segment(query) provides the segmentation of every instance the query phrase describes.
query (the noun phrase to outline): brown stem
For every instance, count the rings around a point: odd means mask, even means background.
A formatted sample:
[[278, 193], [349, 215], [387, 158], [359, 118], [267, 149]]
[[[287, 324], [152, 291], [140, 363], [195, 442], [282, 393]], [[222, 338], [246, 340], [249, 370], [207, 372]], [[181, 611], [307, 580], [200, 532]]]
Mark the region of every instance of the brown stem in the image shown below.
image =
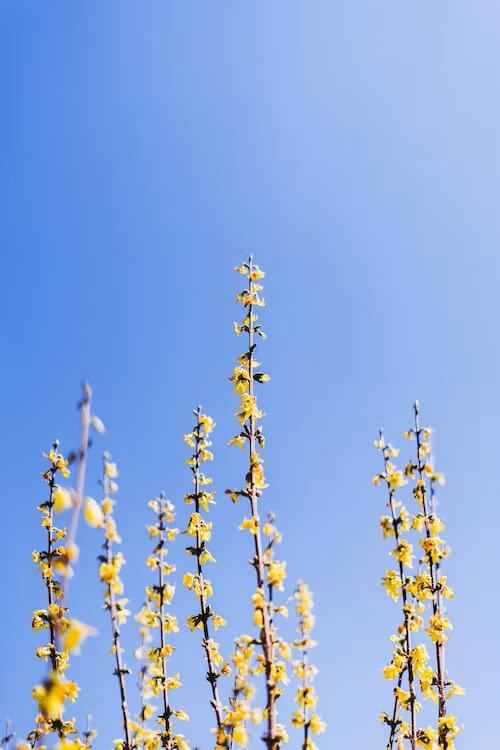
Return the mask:
[[145, 644], [145, 638], [143, 634], [141, 637], [141, 666], [139, 671], [138, 684], [139, 691], [140, 695], [141, 713], [141, 727], [144, 728], [145, 724], [144, 712], [146, 703], [145, 696], [145, 684], [146, 668], [146, 664], [144, 656]]
[[[115, 596], [113, 589], [112, 582], [108, 582], [106, 588], [106, 600], [110, 616], [112, 629], [113, 647], [116, 665], [115, 673], [119, 684], [120, 700], [124, 732], [125, 736], [125, 750], [132, 750], [129, 713], [126, 692], [125, 680], [124, 677], [127, 671], [124, 667], [122, 657], [122, 652], [120, 642], [120, 631], [117, 613], [117, 608]], [[113, 562], [112, 545], [111, 541], [106, 536], [104, 545], [105, 549], [107, 563], [111, 566]], [[106, 458], [104, 458], [103, 483], [104, 496], [108, 496], [109, 481], [106, 472]]]
[[86, 731], [84, 733], [85, 746], [90, 750], [92, 749], [92, 739], [94, 735], [91, 727], [92, 719], [91, 714], [87, 713], [86, 721], [87, 721], [86, 727]]
[[[305, 700], [304, 699], [303, 709], [304, 733], [304, 739], [302, 747], [302, 750], [308, 750], [308, 741], [310, 722], [308, 715], [308, 712]], [[302, 666], [303, 674], [302, 685], [304, 697], [306, 696], [307, 683], [306, 672], [308, 665], [308, 653], [304, 644], [302, 656]], [[307, 635], [302, 625], [301, 624], [300, 631], [303, 643], [305, 644]]]
[[[67, 546], [69, 547], [75, 543], [77, 532], [80, 513], [83, 502], [84, 489], [89, 441], [89, 437], [91, 417], [91, 401], [92, 391], [89, 385], [84, 383], [82, 386], [82, 398], [80, 402], [80, 421], [81, 425], [80, 436], [80, 443], [78, 457], [78, 465], [75, 486], [75, 502], [72, 513], [67, 539]], [[69, 568], [63, 576], [63, 588], [66, 593], [69, 580]]]
[[[407, 603], [408, 599], [406, 587], [406, 580], [403, 563], [398, 561], [403, 606], [405, 645], [407, 658], [408, 678], [410, 698], [411, 736], [411, 746], [412, 750], [416, 750], [416, 708], [415, 704], [416, 700], [414, 684], [413, 666], [411, 662], [411, 633]], [[394, 502], [394, 491], [387, 481], [389, 500], [388, 505], [391, 513], [391, 517], [396, 543], [398, 546], [400, 541], [399, 526], [398, 520], [395, 513]], [[395, 725], [397, 710], [398, 699], [395, 695], [395, 700], [389, 745], [392, 749], [395, 738]], [[383, 452], [385, 472], [387, 477], [389, 458], [385, 444], [382, 429], [379, 436], [383, 446]], [[402, 677], [402, 672], [400, 678], [399, 687], [401, 685]]]
[[[50, 609], [54, 603], [53, 582], [53, 578], [46, 578], [46, 584], [48, 597], [49, 613], [49, 622], [50, 642], [51, 646], [50, 651], [50, 659], [53, 672], [57, 672], [57, 658], [56, 654], [57, 644], [57, 626], [53, 619]], [[50, 524], [47, 530], [47, 560], [52, 571], [52, 559], [53, 549], [52, 545], [53, 541], [52, 537], [53, 533], [53, 498], [55, 483], [55, 477], [56, 469], [50, 468], [49, 487], [49, 497], [48, 501], [49, 509], [49, 520]]]
[[[274, 659], [274, 647], [268, 602], [264, 602], [263, 617], [263, 625], [261, 633], [261, 642], [265, 664], [267, 705], [267, 734], [265, 741], [269, 750], [279, 750], [279, 740], [276, 736], [276, 703], [275, 686], [272, 674], [272, 667]], [[254, 566], [256, 572], [257, 586], [264, 591], [264, 562], [258, 508], [259, 490], [255, 487], [252, 468], [252, 457], [256, 449], [256, 419], [252, 411], [250, 419], [249, 452], [250, 468], [248, 493], [252, 515], [256, 520], [256, 532], [253, 536], [255, 549]], [[251, 255], [248, 262], [249, 270], [249, 292], [250, 300], [248, 314], [248, 394], [253, 400], [254, 396], [254, 381], [253, 360], [254, 340], [255, 336], [253, 314], [254, 307], [251, 276], [253, 268], [253, 259]]]
[[[419, 417], [420, 410], [418, 400], [414, 405], [416, 446], [417, 452], [417, 469], [419, 476], [425, 527], [426, 538], [428, 539], [432, 536], [429, 523], [428, 508], [426, 493], [427, 492], [424, 469], [424, 464], [421, 459], [420, 451], [421, 445], [421, 431]], [[446, 715], [445, 682], [444, 653], [444, 643], [435, 643], [436, 657], [436, 669], [438, 688], [438, 714], [440, 718]], [[433, 596], [432, 603], [433, 615], [441, 614], [440, 601], [438, 596], [437, 573], [438, 566], [434, 564], [430, 556], [427, 553], [427, 558], [432, 588]]]
[[[200, 558], [202, 553], [202, 542], [200, 535], [199, 528], [196, 529], [196, 548], [195, 552], [197, 573], [199, 579], [200, 589], [199, 599], [201, 620], [203, 628], [203, 640], [202, 645], [206, 656], [208, 668], [207, 679], [211, 686], [212, 698], [211, 704], [215, 713], [217, 728], [220, 732], [223, 726], [222, 712], [217, 683], [218, 675], [215, 669], [210, 652], [209, 646], [210, 634], [208, 625], [209, 613], [204, 592], [204, 581], [202, 565]], [[201, 431], [201, 408], [199, 405], [195, 412], [197, 419], [195, 430], [195, 462], [193, 468], [195, 490], [194, 497], [196, 514], [200, 514], [200, 497], [201, 493], [200, 474], [200, 445], [202, 440]]]
[[[158, 579], [160, 595], [160, 605], [159, 609], [160, 619], [160, 644], [162, 651], [161, 661], [162, 665], [162, 692], [164, 715], [163, 715], [165, 731], [162, 737], [162, 746], [168, 749], [171, 745], [171, 728], [170, 721], [171, 711], [168, 698], [168, 691], [166, 685], [167, 670], [166, 666], [167, 658], [163, 653], [166, 643], [164, 624], [164, 585], [163, 562], [162, 554], [159, 555]], [[163, 549], [165, 542], [165, 527], [164, 523], [165, 503], [163, 493], [160, 497], [160, 510], [158, 516], [160, 533], [159, 550]]]

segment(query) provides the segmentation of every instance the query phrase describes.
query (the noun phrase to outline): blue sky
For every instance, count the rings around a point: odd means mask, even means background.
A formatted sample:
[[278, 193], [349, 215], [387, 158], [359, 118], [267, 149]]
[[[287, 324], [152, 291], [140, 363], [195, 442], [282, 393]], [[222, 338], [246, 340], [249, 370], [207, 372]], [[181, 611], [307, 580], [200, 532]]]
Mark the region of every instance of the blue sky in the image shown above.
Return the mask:
[[[440, 497], [453, 555], [445, 567], [458, 595], [449, 609], [455, 628], [448, 652], [449, 672], [469, 692], [453, 706], [467, 730], [456, 744], [462, 750], [488, 747], [494, 740], [499, 661], [497, 645], [498, 443], [500, 360], [498, 337], [500, 110], [498, 86], [500, 11], [496, 2], [252, 2], [38, 2], [3, 0], [0, 6], [1, 140], [0, 204], [3, 432], [4, 607], [0, 625], [0, 709], [23, 735], [34, 716], [30, 689], [42, 674], [33, 654], [39, 640], [30, 631], [31, 610], [44, 604], [43, 590], [31, 566], [31, 551], [42, 543], [35, 507], [44, 495], [41, 454], [55, 436], [70, 450], [78, 436], [76, 402], [82, 377], [94, 386], [95, 410], [109, 429], [93, 448], [86, 491], [96, 496], [99, 452], [109, 448], [121, 467], [118, 519], [128, 563], [123, 576], [133, 608], [139, 607], [145, 582], [147, 500], [163, 489], [178, 506], [180, 525], [187, 514], [180, 501], [189, 481], [181, 435], [192, 425], [191, 408], [199, 403], [216, 418], [214, 476], [220, 499], [215, 511], [216, 597], [230, 624], [222, 642], [227, 653], [231, 637], [249, 628], [246, 604], [253, 587], [247, 538], [236, 530], [244, 508], [230, 507], [222, 494], [244, 471], [241, 456], [225, 446], [234, 429], [235, 400], [227, 377], [241, 345], [232, 332], [239, 281], [230, 269], [252, 252], [267, 272], [265, 326], [269, 336], [260, 356], [273, 381], [261, 392], [266, 417], [266, 506], [276, 511], [291, 583], [303, 576], [316, 592], [320, 711], [330, 726], [319, 747], [383, 748], [385, 736], [376, 716], [390, 705], [390, 688], [378, 671], [387, 658], [398, 612], [378, 585], [389, 559], [376, 527], [385, 499], [369, 482], [380, 463], [372, 442], [381, 423], [395, 443], [410, 424], [412, 399], [421, 400], [425, 423], [436, 425], [435, 456], [448, 481]], [[95, 748], [107, 748], [119, 733], [118, 701], [105, 637], [88, 641], [71, 671], [83, 686], [76, 716], [92, 711], [100, 734]], [[184, 679], [178, 702], [193, 715], [188, 731], [193, 747], [210, 748], [207, 691], [196, 637], [185, 633], [178, 637], [177, 663]], [[71, 611], [108, 637], [108, 624], [100, 609], [95, 559], [99, 549], [95, 531], [81, 530], [82, 559], [70, 592]], [[138, 634], [132, 620], [124, 635], [130, 665]], [[190, 600], [179, 591], [179, 611], [188, 613]], [[174, 555], [182, 571], [188, 564], [179, 545]]]

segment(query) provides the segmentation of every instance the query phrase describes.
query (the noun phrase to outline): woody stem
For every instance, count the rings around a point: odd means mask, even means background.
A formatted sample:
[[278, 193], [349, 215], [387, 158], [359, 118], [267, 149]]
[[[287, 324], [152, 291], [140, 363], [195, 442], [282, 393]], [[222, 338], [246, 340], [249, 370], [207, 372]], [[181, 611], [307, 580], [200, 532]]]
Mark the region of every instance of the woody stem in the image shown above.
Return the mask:
[[[215, 669], [210, 649], [210, 634], [208, 624], [209, 614], [204, 587], [204, 579], [201, 559], [202, 549], [202, 541], [198, 524], [196, 534], [196, 566], [200, 587], [199, 599], [201, 620], [203, 629], [203, 640], [202, 645], [205, 652], [208, 667], [207, 674], [207, 679], [211, 686], [212, 698], [212, 703], [216, 719], [217, 729], [221, 730], [223, 723], [222, 712], [217, 684], [218, 675]], [[202, 438], [201, 433], [201, 408], [196, 409], [197, 421], [195, 432], [195, 462], [193, 468], [195, 490], [194, 497], [196, 514], [200, 514], [201, 485], [200, 478], [200, 459]]]
[[[121, 708], [126, 750], [132, 750], [131, 741], [130, 722], [126, 691], [125, 681], [124, 677], [126, 673], [122, 658], [122, 650], [120, 640], [120, 632], [115, 595], [112, 580], [107, 585], [107, 593], [106, 600], [110, 615], [112, 629], [113, 647], [115, 658], [116, 667], [115, 672], [119, 684], [120, 702]], [[113, 563], [112, 545], [111, 540], [106, 537], [104, 546], [106, 554], [107, 565], [112, 567]], [[104, 495], [107, 496], [108, 492], [108, 479], [105, 470], [103, 473], [103, 483]]]
[[[430, 539], [432, 535], [430, 527], [424, 466], [421, 455], [421, 450], [422, 442], [421, 437], [422, 431], [420, 427], [419, 416], [419, 403], [415, 402], [414, 406], [417, 461], [417, 469], [419, 477], [426, 538]], [[436, 669], [438, 693], [438, 715], [440, 718], [446, 715], [445, 682], [444, 657], [444, 644], [437, 641], [435, 645], [436, 655]], [[440, 603], [438, 593], [437, 567], [433, 562], [429, 553], [426, 553], [433, 594], [432, 603], [433, 616], [441, 614]]]
[[[416, 750], [416, 709], [415, 705], [416, 699], [414, 685], [414, 681], [413, 666], [411, 660], [411, 633], [408, 608], [408, 598], [406, 586], [406, 580], [402, 561], [398, 561], [399, 573], [403, 606], [405, 645], [407, 663], [410, 700], [411, 736], [410, 740], [412, 750]], [[394, 504], [394, 491], [387, 482], [389, 499], [388, 504], [390, 511], [392, 524], [397, 547], [400, 542], [399, 525], [399, 521], [396, 516]], [[398, 699], [396, 694], [394, 703], [393, 718], [389, 743], [389, 747], [392, 748], [395, 738], [395, 725], [397, 713]], [[385, 472], [387, 477], [389, 458], [387, 450], [384, 443], [383, 452]], [[401, 671], [400, 676], [399, 686], [401, 685], [403, 673]], [[379, 439], [383, 440], [383, 434], [381, 430]]]
[[[159, 611], [160, 619], [160, 637], [162, 674], [162, 693], [164, 714], [163, 716], [165, 731], [162, 740], [162, 746], [169, 749], [171, 741], [171, 731], [170, 720], [171, 710], [169, 705], [168, 692], [166, 685], [167, 672], [166, 665], [167, 658], [164, 651], [166, 645], [164, 619], [164, 586], [163, 559], [161, 551], [159, 557], [158, 577], [160, 601]], [[163, 550], [165, 543], [165, 530], [164, 521], [165, 505], [164, 498], [160, 497], [160, 511], [158, 516], [160, 533], [159, 551]]]
[[[263, 608], [263, 624], [261, 632], [261, 643], [263, 651], [265, 666], [267, 705], [267, 734], [265, 741], [269, 750], [279, 750], [279, 741], [276, 735], [276, 703], [275, 686], [272, 671], [272, 667], [274, 660], [274, 646], [270, 616], [270, 603], [264, 601]], [[249, 452], [250, 468], [248, 493], [252, 515], [255, 519], [254, 547], [255, 551], [254, 565], [256, 573], [258, 587], [264, 594], [264, 563], [258, 506], [259, 491], [255, 485], [252, 468], [253, 464], [253, 457], [256, 450], [256, 418], [253, 409], [250, 417]], [[250, 299], [248, 313], [248, 394], [252, 402], [255, 396], [254, 389], [253, 353], [255, 346], [254, 340], [255, 334], [253, 317], [254, 313], [252, 281], [253, 259], [249, 257], [249, 295]]]

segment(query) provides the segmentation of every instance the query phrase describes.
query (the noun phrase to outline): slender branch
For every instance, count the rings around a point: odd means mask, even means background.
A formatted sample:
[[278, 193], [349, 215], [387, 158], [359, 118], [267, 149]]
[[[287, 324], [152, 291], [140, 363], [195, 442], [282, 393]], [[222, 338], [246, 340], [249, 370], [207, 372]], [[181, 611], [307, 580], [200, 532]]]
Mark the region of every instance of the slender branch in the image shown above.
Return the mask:
[[[53, 516], [54, 502], [53, 498], [55, 486], [55, 475], [57, 471], [57, 467], [52, 465], [48, 471], [48, 484], [49, 488], [48, 509], [48, 515], [49, 523], [47, 527], [47, 561], [51, 571], [51, 575], [48, 575], [45, 579], [48, 597], [48, 611], [50, 642], [50, 661], [53, 672], [57, 672], [57, 626], [52, 613], [54, 601], [54, 586], [52, 560], [53, 556]], [[57, 440], [53, 445], [53, 449], [56, 451], [58, 447]]]
[[[428, 506], [425, 467], [425, 462], [422, 461], [422, 431], [419, 418], [420, 410], [418, 400], [414, 405], [416, 448], [417, 466], [416, 466], [419, 477], [420, 495], [424, 517], [425, 533], [427, 539], [431, 539], [432, 535], [429, 519], [429, 510]], [[437, 640], [435, 644], [436, 658], [436, 669], [438, 693], [438, 716], [443, 718], [446, 714], [445, 683], [444, 648], [444, 643]], [[433, 595], [432, 602], [432, 608], [434, 617], [441, 614], [440, 601], [438, 591], [438, 566], [434, 563], [430, 554], [426, 554]]]
[[92, 728], [92, 722], [93, 718], [91, 714], [87, 712], [86, 721], [86, 729], [83, 734], [85, 745], [88, 749], [88, 750], [92, 750], [92, 742], [96, 735], [96, 732]]
[[326, 730], [326, 725], [315, 712], [318, 697], [313, 683], [316, 672], [315, 668], [309, 661], [309, 650], [316, 645], [311, 635], [315, 619], [313, 613], [313, 596], [307, 585], [303, 581], [299, 581], [293, 596], [295, 603], [295, 610], [299, 620], [298, 630], [300, 638], [294, 641], [294, 646], [300, 653], [300, 660], [293, 663], [295, 675], [300, 679], [300, 685], [295, 698], [298, 708], [292, 715], [292, 724], [296, 727], [302, 728], [303, 738], [301, 745], [301, 750], [310, 750], [316, 746], [311, 740], [311, 735], [322, 733]]
[[[210, 647], [210, 634], [208, 622], [210, 615], [210, 610], [206, 600], [205, 583], [201, 558], [204, 550], [204, 542], [201, 537], [199, 523], [196, 527], [195, 544], [196, 569], [199, 581], [199, 595], [200, 615], [203, 631], [203, 640], [202, 645], [205, 652], [208, 667], [207, 679], [210, 684], [212, 695], [212, 705], [216, 718], [217, 730], [221, 732], [223, 724], [222, 710], [219, 695], [217, 682], [219, 674], [215, 668]], [[196, 420], [194, 431], [195, 444], [194, 461], [192, 468], [194, 476], [194, 501], [196, 514], [200, 514], [201, 487], [201, 451], [204, 440], [202, 433], [201, 408], [198, 406], [195, 412]]]
[[241, 324], [235, 324], [236, 334], [247, 333], [247, 351], [237, 359], [238, 364], [229, 380], [233, 381], [236, 392], [241, 396], [240, 412], [236, 415], [242, 427], [241, 433], [229, 442], [242, 448], [248, 440], [249, 467], [246, 476], [246, 488], [238, 491], [226, 491], [235, 502], [239, 495], [246, 497], [250, 503], [251, 519], [246, 519], [241, 527], [250, 530], [253, 536], [254, 554], [251, 562], [255, 570], [257, 586], [257, 590], [254, 597], [254, 605], [260, 626], [260, 645], [262, 650], [266, 689], [266, 709], [267, 731], [263, 738], [268, 750], [278, 750], [283, 738], [281, 726], [276, 723], [276, 701], [279, 694], [276, 683], [275, 668], [275, 629], [273, 625], [273, 604], [266, 589], [266, 557], [263, 547], [259, 503], [261, 492], [266, 486], [258, 448], [263, 447], [264, 439], [258, 420], [264, 415], [258, 410], [254, 386], [255, 382], [268, 382], [269, 376], [263, 373], [255, 371], [256, 365], [254, 358], [257, 335], [265, 338], [260, 325], [256, 325], [257, 317], [255, 309], [265, 304], [258, 292], [263, 288], [258, 282], [265, 275], [250, 257], [248, 261], [234, 269], [247, 278], [248, 287], [236, 297], [245, 309], [245, 317]]
[[[75, 490], [75, 499], [67, 537], [67, 545], [70, 550], [75, 545], [80, 514], [83, 504], [86, 471], [89, 442], [89, 437], [91, 421], [91, 405], [92, 389], [88, 384], [82, 383], [82, 397], [79, 404], [80, 416], [80, 442], [78, 454], [78, 466], [76, 475]], [[63, 575], [63, 588], [66, 593], [69, 583], [69, 567]]]
[[164, 725], [164, 732], [162, 735], [162, 746], [170, 750], [171, 744], [171, 723], [170, 719], [172, 712], [169, 703], [169, 694], [167, 684], [167, 657], [165, 653], [166, 644], [165, 629], [165, 587], [163, 561], [161, 554], [166, 542], [165, 535], [165, 515], [166, 511], [164, 494], [162, 493], [159, 499], [158, 528], [160, 532], [160, 539], [157, 547], [157, 551], [160, 556], [158, 568], [158, 581], [160, 601], [159, 606], [160, 635], [162, 682], [163, 717]]
[[[406, 654], [406, 665], [408, 672], [408, 680], [410, 696], [410, 728], [411, 734], [410, 741], [412, 750], [416, 750], [417, 737], [416, 714], [416, 700], [413, 669], [411, 658], [411, 635], [407, 588], [403, 562], [398, 559], [398, 566], [403, 607], [405, 648]], [[388, 496], [388, 506], [390, 510], [393, 531], [397, 547], [400, 543], [399, 518], [396, 514], [394, 500], [395, 491], [388, 480], [390, 459], [388, 447], [385, 442], [382, 429], [379, 431], [379, 438], [382, 449]], [[396, 734], [396, 723], [398, 704], [398, 697], [396, 692], [394, 703], [392, 722], [388, 746], [392, 750]], [[404, 669], [403, 667], [398, 678], [398, 688], [401, 687]]]
[[125, 676], [130, 671], [123, 665], [118, 608], [117, 601], [115, 595], [115, 587], [118, 583], [118, 571], [116, 558], [113, 554], [112, 543], [113, 534], [109, 532], [108, 524], [111, 520], [111, 514], [112, 502], [109, 497], [112, 491], [109, 473], [109, 465], [108, 454], [103, 455], [103, 477], [102, 481], [105, 507], [104, 505], [105, 542], [104, 541], [105, 561], [109, 574], [104, 579], [106, 583], [106, 604], [110, 614], [113, 644], [113, 650], [115, 657], [115, 674], [118, 680], [122, 718], [125, 740], [125, 750], [132, 750], [130, 720], [126, 691]]
[[[272, 673], [272, 667], [274, 660], [274, 646], [270, 613], [271, 606], [269, 602], [264, 602], [262, 613], [263, 617], [263, 625], [261, 633], [261, 641], [265, 662], [266, 689], [267, 699], [267, 733], [266, 742], [269, 750], [278, 750], [280, 742], [276, 735], [276, 705], [275, 685]], [[254, 564], [258, 588], [264, 589], [265, 578], [258, 501], [261, 494], [255, 483], [253, 469], [255, 452], [257, 447], [256, 420], [255, 410], [252, 409], [249, 422], [250, 426], [249, 443], [249, 460], [250, 466], [248, 491], [252, 516], [256, 523], [256, 532], [253, 536], [255, 553]], [[254, 297], [252, 288], [253, 284], [252, 278], [254, 268], [252, 255], [248, 259], [249, 273], [249, 294], [250, 300], [248, 308], [248, 355], [247, 359], [248, 377], [248, 393], [252, 402], [255, 397], [254, 388], [254, 366], [253, 353], [255, 346]]]

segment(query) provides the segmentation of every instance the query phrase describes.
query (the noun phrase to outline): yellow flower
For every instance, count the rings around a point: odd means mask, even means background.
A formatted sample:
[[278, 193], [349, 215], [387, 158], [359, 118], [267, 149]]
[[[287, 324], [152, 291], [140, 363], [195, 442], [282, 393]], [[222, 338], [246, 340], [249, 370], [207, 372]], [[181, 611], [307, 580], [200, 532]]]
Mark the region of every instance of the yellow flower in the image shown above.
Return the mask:
[[389, 680], [393, 680], [397, 678], [400, 674], [401, 670], [396, 664], [392, 663], [384, 667], [382, 671], [385, 679]]
[[238, 273], [242, 275], [247, 275], [249, 270], [249, 267], [245, 264], [241, 264], [240, 266], [236, 266], [233, 270]]
[[246, 438], [245, 437], [241, 435], [237, 435], [228, 442], [229, 446], [235, 445], [242, 449], [245, 447]]
[[245, 517], [239, 527], [242, 530], [249, 530], [253, 534], [257, 534], [259, 525], [257, 516], [252, 516], [249, 518]]
[[388, 516], [381, 516], [379, 523], [381, 529], [383, 534], [384, 539], [390, 536], [394, 536], [395, 534], [394, 527], [392, 519]]
[[180, 680], [179, 674], [175, 674], [175, 675], [166, 678], [165, 683], [165, 687], [167, 690], [171, 690], [179, 688], [182, 684]]
[[65, 630], [63, 638], [63, 647], [65, 651], [79, 653], [81, 643], [90, 635], [94, 635], [96, 632], [94, 628], [75, 619], [70, 620], [68, 628]]
[[101, 507], [104, 514], [108, 515], [112, 513], [113, 509], [115, 503], [113, 499], [109, 497], [105, 497], [102, 501], [101, 503]]
[[424, 644], [419, 644], [413, 648], [410, 654], [410, 658], [415, 674], [420, 675], [422, 671], [425, 667], [430, 658], [426, 648]]
[[201, 414], [199, 417], [199, 423], [204, 429], [205, 434], [207, 435], [212, 432], [215, 426], [215, 423], [211, 417], [207, 415]]
[[92, 528], [102, 527], [104, 522], [104, 514], [100, 505], [96, 501], [96, 500], [90, 497], [85, 497], [83, 513], [85, 519], [89, 526], [94, 527]]
[[382, 583], [388, 595], [392, 597], [396, 602], [399, 598], [401, 587], [401, 580], [399, 575], [396, 571], [388, 570], [382, 579]]
[[319, 718], [316, 714], [312, 714], [310, 718], [309, 723], [310, 731], [315, 734], [320, 734], [325, 732], [327, 727], [326, 723]]
[[66, 699], [74, 702], [80, 689], [75, 682], [62, 680], [59, 676], [52, 674], [45, 683], [37, 685], [33, 690], [33, 698], [38, 704], [41, 713], [52, 719], [59, 719], [64, 709], [64, 704]]
[[51, 644], [44, 646], [39, 646], [36, 651], [36, 653], [37, 657], [46, 660], [49, 658], [53, 650], [53, 648]]
[[58, 513], [69, 508], [73, 506], [73, 501], [71, 492], [66, 488], [56, 485], [53, 494], [52, 498], [54, 505], [54, 511]]
[[387, 481], [391, 489], [394, 490], [399, 487], [401, 487], [407, 484], [407, 480], [405, 479], [402, 470], [395, 470], [390, 473], [388, 473], [387, 477]]
[[401, 688], [397, 687], [394, 690], [394, 694], [398, 699], [401, 705], [404, 709], [408, 709], [410, 703], [411, 697], [411, 693]]
[[107, 477], [112, 478], [116, 478], [118, 475], [118, 471], [116, 463], [112, 462], [105, 462], [105, 473]]
[[243, 368], [239, 366], [236, 366], [233, 371], [233, 374], [228, 378], [233, 384], [235, 392], [240, 393], [245, 393], [248, 388], [250, 380], [250, 376], [248, 370]]
[[420, 747], [425, 748], [428, 750], [432, 750], [435, 746], [434, 741], [438, 738], [438, 734], [435, 730], [430, 727], [419, 729], [417, 731], [417, 746]]
[[465, 692], [464, 688], [453, 682], [451, 682], [450, 685], [449, 689], [446, 694], [446, 698], [447, 700], [453, 696], [456, 695], [460, 696], [464, 696]]
[[187, 713], [183, 710], [174, 710], [173, 712], [174, 716], [180, 720], [185, 721], [189, 721], [189, 717]]
[[256, 397], [246, 393], [241, 393], [241, 400], [240, 411], [236, 415], [240, 423], [243, 424], [248, 420], [252, 418], [255, 419], [261, 419], [264, 415], [260, 410], [257, 405]]
[[461, 728], [457, 726], [457, 718], [453, 715], [447, 715], [438, 719], [438, 725], [439, 741], [440, 747], [446, 748], [448, 750], [454, 750], [455, 746], [453, 739], [460, 733]]
[[214, 627], [215, 630], [218, 630], [219, 627], [223, 627], [227, 625], [227, 624], [226, 620], [219, 615], [215, 614], [214, 613], [212, 620]]
[[273, 586], [277, 586], [279, 590], [283, 590], [283, 582], [286, 577], [286, 562], [282, 562], [273, 560], [268, 564], [267, 577], [267, 581], [268, 585]]
[[198, 536], [201, 541], [209, 541], [211, 537], [212, 526], [212, 522], [206, 522], [200, 514], [194, 511], [191, 515], [186, 531], [191, 536]]
[[265, 274], [265, 272], [260, 269], [258, 265], [253, 265], [251, 273], [249, 275], [250, 280], [255, 281], [264, 278]]
[[413, 547], [408, 541], [401, 538], [396, 548], [391, 552], [397, 560], [407, 567], [412, 567], [413, 557]]
[[296, 692], [295, 701], [299, 706], [314, 709], [316, 705], [318, 699], [315, 692], [314, 688], [311, 686], [300, 686]]
[[118, 559], [115, 557], [111, 563], [103, 562], [99, 567], [99, 575], [102, 581], [106, 583], [111, 583], [116, 580], [120, 570], [121, 565]]
[[258, 489], [264, 489], [268, 487], [268, 486], [265, 480], [264, 472], [262, 466], [262, 462], [260, 458], [256, 452], [252, 453], [251, 467], [251, 471], [250, 475], [253, 486]]
[[440, 644], [447, 641], [448, 637], [444, 632], [453, 628], [450, 622], [445, 616], [438, 612], [429, 618], [429, 622], [426, 631], [433, 642]]

